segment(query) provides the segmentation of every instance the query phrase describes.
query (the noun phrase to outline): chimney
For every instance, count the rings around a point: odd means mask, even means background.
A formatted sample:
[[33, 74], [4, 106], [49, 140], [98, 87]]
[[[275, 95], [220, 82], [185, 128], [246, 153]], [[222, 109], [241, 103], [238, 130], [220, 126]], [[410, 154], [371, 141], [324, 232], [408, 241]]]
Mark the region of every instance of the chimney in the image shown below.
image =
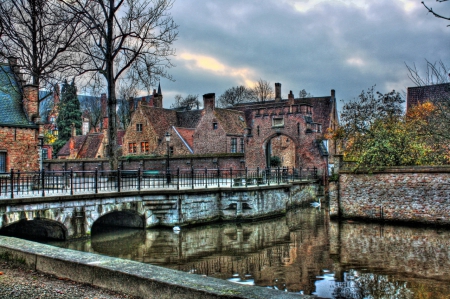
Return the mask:
[[57, 106], [59, 104], [60, 100], [60, 89], [59, 84], [55, 84], [54, 88], [54, 92], [53, 97], [54, 106]]
[[331, 97], [334, 98], [335, 98], [335, 91], [333, 88], [331, 91]]
[[210, 111], [214, 111], [215, 107], [215, 93], [207, 93], [209, 94], [204, 94], [203, 97], [204, 106], [204, 110], [208, 112]]
[[292, 106], [293, 104], [294, 106], [294, 95], [292, 91], [293, 90], [291, 90], [288, 96], [288, 104]]
[[101, 96], [101, 110], [103, 118], [102, 127], [102, 129], [107, 129], [108, 127], [108, 115], [107, 98], [105, 93], [102, 93]]
[[275, 83], [275, 102], [277, 102], [281, 101], [281, 83]]
[[129, 109], [130, 113], [134, 111], [135, 109], [135, 102], [133, 97], [129, 97], [128, 104], [129, 102]]
[[71, 137], [76, 137], [76, 128], [74, 123], [72, 123], [71, 126]]
[[39, 111], [38, 90], [38, 86], [36, 85], [27, 85], [23, 86], [23, 106], [29, 120], [35, 122], [39, 117]]

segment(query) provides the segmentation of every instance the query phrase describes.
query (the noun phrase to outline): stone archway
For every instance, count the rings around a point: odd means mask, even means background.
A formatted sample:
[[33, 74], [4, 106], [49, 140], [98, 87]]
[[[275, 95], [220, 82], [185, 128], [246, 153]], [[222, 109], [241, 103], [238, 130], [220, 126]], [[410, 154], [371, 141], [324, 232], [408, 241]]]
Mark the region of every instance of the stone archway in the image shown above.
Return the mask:
[[31, 240], [67, 240], [67, 230], [65, 226], [61, 223], [57, 221], [52, 220], [43, 218], [36, 218], [32, 220], [23, 219], [17, 222], [8, 225], [0, 230], [0, 234], [3, 235], [21, 238]]
[[93, 225], [91, 231], [96, 226], [105, 226], [135, 228], [145, 228], [145, 222], [142, 216], [135, 211], [131, 210], [125, 210], [119, 211], [115, 210], [102, 216], [95, 221]]
[[276, 135], [268, 139], [266, 146], [266, 164], [268, 168], [270, 165], [270, 161], [271, 157], [278, 156], [281, 160], [281, 167], [287, 167], [291, 168], [296, 167], [296, 147], [295, 143], [293, 139], [286, 135], [280, 134], [281, 135]]

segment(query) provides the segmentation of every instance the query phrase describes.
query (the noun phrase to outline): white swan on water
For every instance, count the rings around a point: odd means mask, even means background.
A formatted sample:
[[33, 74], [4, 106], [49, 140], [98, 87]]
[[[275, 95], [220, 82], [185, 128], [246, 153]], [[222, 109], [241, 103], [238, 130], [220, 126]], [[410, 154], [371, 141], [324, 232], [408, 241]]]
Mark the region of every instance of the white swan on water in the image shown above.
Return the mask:
[[175, 232], [179, 232], [181, 230], [179, 226], [175, 226], [174, 228], [173, 226], [173, 231]]
[[321, 203], [320, 198], [319, 198], [318, 202], [315, 202], [311, 203], [311, 206], [317, 208], [317, 207], [320, 208], [321, 207]]

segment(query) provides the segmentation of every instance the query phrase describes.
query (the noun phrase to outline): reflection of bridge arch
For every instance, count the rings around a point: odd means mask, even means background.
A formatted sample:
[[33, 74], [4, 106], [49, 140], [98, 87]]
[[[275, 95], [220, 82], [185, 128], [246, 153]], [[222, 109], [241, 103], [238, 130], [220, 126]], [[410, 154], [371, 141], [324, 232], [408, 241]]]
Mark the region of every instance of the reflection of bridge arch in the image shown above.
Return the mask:
[[114, 210], [100, 216], [100, 217], [96, 219], [92, 226], [92, 230], [96, 225], [103, 226], [113, 226], [117, 227], [138, 228], [145, 228], [145, 223], [144, 218], [137, 212], [133, 210]]
[[41, 239], [58, 240], [65, 240], [68, 234], [67, 229], [63, 224], [57, 221], [49, 219], [41, 218], [36, 218], [32, 220], [20, 219], [22, 220], [18, 221], [10, 224], [0, 229], [0, 234], [3, 235], [22, 238], [26, 239], [37, 240]]
[[296, 151], [297, 147], [295, 143], [294, 139], [284, 134], [274, 134], [266, 139], [265, 144], [265, 148], [266, 164], [268, 168], [270, 165], [270, 158], [274, 156], [280, 157], [281, 161], [281, 166], [286, 167], [296, 167]]

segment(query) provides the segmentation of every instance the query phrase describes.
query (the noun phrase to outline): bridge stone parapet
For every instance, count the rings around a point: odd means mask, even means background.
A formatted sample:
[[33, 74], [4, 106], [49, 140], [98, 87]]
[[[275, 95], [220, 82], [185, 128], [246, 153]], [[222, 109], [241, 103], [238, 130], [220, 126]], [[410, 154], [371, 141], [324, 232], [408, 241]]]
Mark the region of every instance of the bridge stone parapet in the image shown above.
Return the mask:
[[210, 222], [218, 220], [236, 220], [255, 219], [284, 214], [289, 207], [315, 200], [318, 188], [318, 181], [304, 181], [282, 185], [233, 188], [220, 188], [173, 190], [155, 190], [89, 194], [81, 194], [70, 196], [61, 196], [30, 198], [4, 199], [0, 201], [0, 233], [6, 235], [28, 237], [43, 237], [55, 239], [70, 239], [89, 236], [94, 224], [114, 226], [145, 228], [160, 226], [182, 226]]

